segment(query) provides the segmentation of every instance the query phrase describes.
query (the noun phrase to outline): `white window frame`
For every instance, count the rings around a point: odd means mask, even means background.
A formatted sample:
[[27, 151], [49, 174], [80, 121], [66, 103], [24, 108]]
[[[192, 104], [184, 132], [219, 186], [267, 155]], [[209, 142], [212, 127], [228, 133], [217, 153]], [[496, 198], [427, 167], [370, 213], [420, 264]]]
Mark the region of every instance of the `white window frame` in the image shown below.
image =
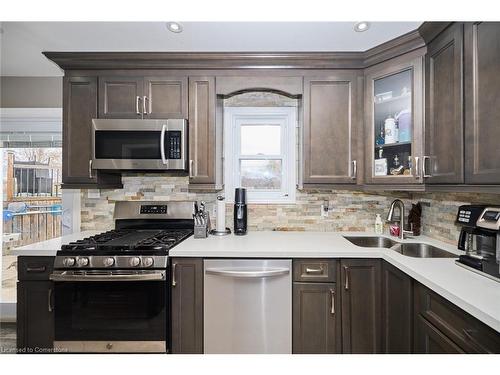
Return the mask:
[[[282, 159], [282, 189], [278, 191], [274, 190], [247, 190], [247, 203], [262, 204], [286, 204], [295, 203], [296, 183], [296, 141], [297, 107], [226, 107], [224, 111], [224, 176], [225, 196], [227, 202], [234, 202], [234, 189], [239, 186], [240, 176], [239, 163], [240, 159]], [[266, 156], [254, 155], [240, 155], [240, 125], [268, 125], [278, 123], [281, 128], [281, 155]]]

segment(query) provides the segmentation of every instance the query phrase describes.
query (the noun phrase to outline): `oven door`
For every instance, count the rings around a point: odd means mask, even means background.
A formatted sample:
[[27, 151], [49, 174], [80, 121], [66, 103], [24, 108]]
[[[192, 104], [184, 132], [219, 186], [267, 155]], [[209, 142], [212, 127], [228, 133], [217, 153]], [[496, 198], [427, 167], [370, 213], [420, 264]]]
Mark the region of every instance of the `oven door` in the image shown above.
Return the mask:
[[54, 297], [55, 327], [55, 339], [54, 346], [57, 350], [73, 352], [167, 352], [168, 330], [168, 294], [165, 270], [145, 271], [99, 271], [54, 271], [51, 277], [55, 285]]
[[125, 170], [180, 170], [187, 171], [187, 121], [182, 119], [154, 120], [93, 119], [92, 124], [92, 163], [91, 168], [95, 169], [114, 170], [118, 169]]

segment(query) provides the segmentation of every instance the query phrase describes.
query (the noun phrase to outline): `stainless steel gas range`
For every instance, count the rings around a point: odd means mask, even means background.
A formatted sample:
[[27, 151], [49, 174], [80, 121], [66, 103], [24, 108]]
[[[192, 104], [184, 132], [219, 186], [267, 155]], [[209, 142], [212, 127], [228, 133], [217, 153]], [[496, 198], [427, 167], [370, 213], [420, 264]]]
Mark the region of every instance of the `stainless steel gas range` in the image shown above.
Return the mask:
[[193, 234], [193, 218], [194, 202], [116, 202], [114, 215], [115, 229], [65, 245], [57, 252], [51, 280], [55, 283], [54, 293], [55, 335], [54, 347], [59, 351], [80, 352], [168, 352], [170, 340], [170, 279], [168, 252], [173, 247]]

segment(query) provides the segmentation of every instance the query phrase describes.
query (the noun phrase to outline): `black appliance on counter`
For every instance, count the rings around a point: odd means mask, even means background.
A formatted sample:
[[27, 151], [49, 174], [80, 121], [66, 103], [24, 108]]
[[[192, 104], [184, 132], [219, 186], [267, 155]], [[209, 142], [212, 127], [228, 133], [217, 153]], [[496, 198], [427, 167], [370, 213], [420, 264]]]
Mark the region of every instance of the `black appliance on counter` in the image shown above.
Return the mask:
[[136, 202], [116, 202], [114, 216], [116, 229], [64, 245], [56, 255], [53, 272], [50, 277], [55, 283], [54, 294], [55, 332], [54, 348], [61, 351], [78, 352], [168, 352], [170, 345], [170, 268], [168, 254], [170, 249], [193, 234], [193, 223], [194, 202]]
[[235, 188], [234, 209], [234, 231], [235, 235], [245, 235], [247, 232], [247, 215], [246, 192], [246, 188]]
[[492, 279], [500, 282], [500, 206], [472, 205], [464, 205], [459, 207], [456, 223], [462, 226], [458, 244], [458, 248], [465, 251], [467, 255], [461, 255], [456, 262], [460, 266], [479, 273]]

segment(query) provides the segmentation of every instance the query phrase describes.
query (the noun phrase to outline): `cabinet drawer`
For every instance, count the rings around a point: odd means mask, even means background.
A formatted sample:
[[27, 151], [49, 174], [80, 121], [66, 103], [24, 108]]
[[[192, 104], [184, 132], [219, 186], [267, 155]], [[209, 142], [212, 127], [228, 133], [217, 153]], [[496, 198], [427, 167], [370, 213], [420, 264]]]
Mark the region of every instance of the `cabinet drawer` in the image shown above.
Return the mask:
[[416, 284], [415, 295], [415, 312], [426, 319], [468, 353], [500, 353], [500, 334], [442, 297], [420, 284]]
[[329, 259], [301, 259], [293, 261], [293, 281], [312, 282], [336, 282], [336, 261]]
[[53, 269], [54, 260], [54, 256], [18, 256], [18, 281], [33, 280], [43, 280], [48, 281]]

